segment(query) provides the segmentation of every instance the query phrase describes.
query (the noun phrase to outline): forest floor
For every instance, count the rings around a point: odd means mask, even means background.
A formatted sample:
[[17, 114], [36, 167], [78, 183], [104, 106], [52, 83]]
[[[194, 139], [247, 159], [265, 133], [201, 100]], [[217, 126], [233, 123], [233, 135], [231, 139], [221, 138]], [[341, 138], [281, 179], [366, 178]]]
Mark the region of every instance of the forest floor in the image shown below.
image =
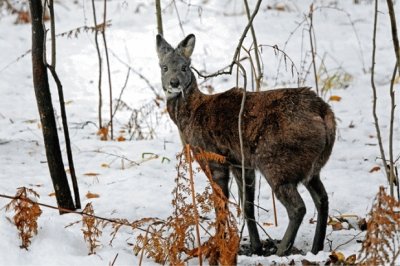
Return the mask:
[[[109, 1], [107, 18], [112, 25], [105, 31], [109, 49], [114, 106], [126, 81], [114, 123], [114, 136], [124, 141], [102, 141], [98, 135], [98, 61], [93, 32], [73, 29], [93, 25], [91, 1], [71, 1], [56, 1], [56, 34], [73, 31], [71, 36], [57, 36], [57, 72], [63, 84], [74, 159], [83, 207], [91, 201], [96, 215], [133, 221], [148, 217], [167, 218], [172, 212], [172, 194], [175, 184], [177, 155], [182, 149], [178, 132], [165, 110], [165, 103], [155, 95], [163, 96], [155, 42], [157, 31], [154, 5], [148, 1]], [[337, 117], [337, 138], [331, 158], [320, 174], [329, 196], [329, 215], [333, 218], [344, 218], [340, 230], [329, 225], [324, 250], [316, 255], [310, 253], [315, 227], [316, 210], [304, 185], [298, 188], [307, 206], [307, 213], [297, 236], [294, 246], [306, 254], [281, 257], [238, 256], [238, 265], [267, 265], [293, 262], [300, 264], [303, 259], [324, 263], [334, 249], [347, 256], [359, 253], [365, 234], [356, 224], [361, 219], [367, 217], [380, 186], [388, 186], [381, 162], [372, 113], [372, 91], [370, 83], [373, 19], [373, 4], [368, 0], [356, 5], [349, 1], [320, 1], [314, 1], [314, 25], [320, 86], [327, 86], [322, 98], [329, 102]], [[40, 196], [39, 202], [55, 206], [56, 202], [47, 164], [39, 117], [33, 87], [30, 51], [31, 45], [31, 26], [27, 24], [15, 24], [16, 15], [3, 11], [0, 15], [0, 164], [0, 194], [14, 195], [19, 187], [27, 187], [35, 190]], [[107, 265], [118, 255], [114, 265], [138, 265], [140, 257], [134, 255], [132, 248], [140, 231], [122, 228], [110, 246], [112, 229], [105, 228], [95, 255], [90, 255], [83, 237], [81, 223], [65, 227], [81, 218], [78, 214], [61, 215], [55, 210], [44, 208], [38, 222], [38, 234], [33, 237], [28, 250], [21, 249], [17, 230], [7, 217], [12, 217], [12, 212], [0, 211], [0, 256], [2, 265]], [[191, 64], [198, 69], [210, 73], [229, 65], [238, 41], [247, 21], [241, 1], [200, 1], [189, 5], [177, 0], [181, 25], [172, 1], [161, 1], [164, 7], [164, 37], [172, 44], [177, 44], [186, 34], [194, 33], [197, 40]], [[308, 29], [305, 19], [312, 1], [264, 1], [254, 22], [259, 44], [276, 45], [287, 53], [293, 61], [304, 85], [314, 87], [313, 73], [308, 71], [311, 62]], [[387, 148], [390, 109], [389, 86], [395, 61], [386, 2], [380, 1], [377, 41], [376, 80], [378, 92], [378, 113], [383, 134], [383, 145]], [[288, 220], [285, 209], [277, 202], [278, 226], [274, 226], [271, 191], [264, 178], [257, 174], [257, 204], [264, 208], [256, 210], [256, 218], [272, 238], [278, 239], [283, 236]], [[264, 46], [262, 55], [264, 70], [263, 89], [296, 86], [297, 74], [292, 75], [290, 62], [272, 49]], [[221, 92], [235, 86], [236, 75], [213, 78], [205, 82], [199, 78], [203, 91]], [[65, 152], [58, 101], [55, 84], [50, 82], [62, 147]], [[104, 68], [102, 85], [104, 98], [103, 122], [108, 123], [108, 80]], [[395, 157], [400, 155], [400, 133], [398, 111], [394, 131]], [[196, 180], [197, 192], [207, 184], [204, 178]], [[98, 17], [102, 16], [102, 1], [96, 1]], [[142, 263], [146, 265], [157, 264], [145, 256]], [[243, 46], [250, 47], [251, 39], [249, 33]], [[0, 197], [0, 208], [10, 201]], [[233, 182], [231, 190], [237, 200], [236, 186]], [[400, 5], [396, 4], [396, 15], [400, 14]], [[127, 80], [128, 65], [132, 68]], [[100, 41], [104, 64], [104, 49]], [[195, 258], [189, 264], [198, 264]], [[399, 95], [395, 103], [400, 106]], [[238, 217], [239, 226], [244, 222]], [[398, 81], [395, 90], [399, 91]]]

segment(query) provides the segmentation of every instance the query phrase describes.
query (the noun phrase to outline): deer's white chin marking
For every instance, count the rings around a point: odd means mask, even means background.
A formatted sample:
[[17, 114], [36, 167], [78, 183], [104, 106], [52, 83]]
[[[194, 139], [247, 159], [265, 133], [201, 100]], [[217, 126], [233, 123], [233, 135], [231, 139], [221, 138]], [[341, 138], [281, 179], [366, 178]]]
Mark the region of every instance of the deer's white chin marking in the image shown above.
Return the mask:
[[184, 98], [184, 94], [183, 87], [179, 86], [178, 88], [173, 88], [172, 86], [168, 86], [166, 90], [166, 95], [167, 99], [174, 98], [178, 96], [180, 94], [182, 94], [183, 100]]

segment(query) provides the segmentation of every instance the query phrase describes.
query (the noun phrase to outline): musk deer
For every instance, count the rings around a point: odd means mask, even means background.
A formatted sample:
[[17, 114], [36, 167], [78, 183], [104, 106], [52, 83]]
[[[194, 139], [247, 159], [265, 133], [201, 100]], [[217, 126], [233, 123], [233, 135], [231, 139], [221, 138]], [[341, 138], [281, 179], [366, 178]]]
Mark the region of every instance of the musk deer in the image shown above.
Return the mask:
[[[275, 250], [277, 255], [282, 256], [290, 254], [297, 232], [306, 212], [306, 207], [297, 189], [299, 182], [303, 183], [311, 195], [318, 212], [318, 218], [312, 248], [314, 255], [323, 249], [328, 215], [328, 197], [320, 177], [321, 168], [325, 165], [331, 153], [335, 139], [335, 118], [330, 106], [308, 88], [292, 88], [257, 92], [247, 92], [242, 121], [242, 133], [245, 162], [245, 198], [244, 211], [248, 228], [252, 253], [263, 254], [263, 250], [254, 216], [255, 170], [259, 170], [266, 179], [278, 199], [285, 207], [290, 221], [283, 237]], [[162, 86], [166, 96], [168, 113], [178, 128], [183, 142], [223, 155], [227, 158], [227, 164], [209, 163], [214, 180], [228, 197], [229, 170], [231, 170], [238, 184], [240, 194], [242, 197], [241, 151], [239, 142], [238, 119], [243, 93], [242, 89], [234, 88], [222, 93], [211, 95], [203, 94], [198, 88], [196, 78], [190, 68], [192, 54], [195, 44], [195, 36], [191, 33], [174, 49], [161, 35], [157, 35], [156, 43], [161, 71]]]

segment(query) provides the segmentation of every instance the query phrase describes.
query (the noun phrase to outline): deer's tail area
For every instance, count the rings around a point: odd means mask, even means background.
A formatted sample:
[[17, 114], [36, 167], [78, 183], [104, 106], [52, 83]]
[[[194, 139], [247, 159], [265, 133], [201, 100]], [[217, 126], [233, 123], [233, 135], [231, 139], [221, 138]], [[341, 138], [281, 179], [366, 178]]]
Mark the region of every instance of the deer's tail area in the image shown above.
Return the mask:
[[326, 145], [324, 150], [321, 155], [321, 160], [322, 166], [326, 163], [332, 151], [334, 144], [336, 136], [336, 125], [335, 116], [329, 105], [326, 105], [326, 108], [322, 114], [322, 117], [324, 121], [326, 129]]

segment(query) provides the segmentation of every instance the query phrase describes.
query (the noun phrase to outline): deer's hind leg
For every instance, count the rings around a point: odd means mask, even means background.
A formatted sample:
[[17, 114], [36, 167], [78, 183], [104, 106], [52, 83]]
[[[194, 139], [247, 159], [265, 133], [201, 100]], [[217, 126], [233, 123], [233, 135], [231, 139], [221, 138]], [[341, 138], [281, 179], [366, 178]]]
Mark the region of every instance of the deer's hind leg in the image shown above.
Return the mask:
[[325, 189], [323, 184], [320, 179], [319, 173], [313, 176], [309, 182], [304, 184], [307, 189], [310, 193], [318, 213], [317, 222], [311, 253], [316, 254], [323, 249], [326, 233], [328, 214], [329, 207], [328, 196]]
[[[244, 212], [250, 239], [252, 254], [262, 255], [262, 246], [257, 228], [257, 225], [255, 220], [254, 209], [255, 187], [255, 169], [246, 169], [245, 172], [245, 204], [243, 204], [244, 208]], [[232, 173], [236, 180], [239, 190], [239, 194], [242, 204], [243, 202], [243, 190], [242, 169], [237, 167], [232, 167]]]
[[287, 212], [289, 219], [289, 223], [282, 239], [278, 246], [276, 255], [280, 256], [284, 256], [290, 253], [296, 237], [299, 228], [306, 213], [306, 208], [304, 202], [297, 189], [298, 182], [303, 179], [302, 171], [295, 171], [292, 169], [286, 170], [280, 167], [281, 163], [279, 164], [267, 165], [263, 165], [259, 168], [261, 172], [267, 180], [271, 187], [277, 198], [284, 206]]
[[289, 254], [293, 245], [299, 228], [306, 213], [306, 208], [303, 200], [297, 190], [297, 185], [292, 183], [285, 183], [277, 186], [273, 189], [277, 198], [284, 206], [288, 214], [289, 219], [289, 223], [285, 232], [284, 236], [278, 246], [278, 249], [276, 253], [279, 256], [284, 256]]

